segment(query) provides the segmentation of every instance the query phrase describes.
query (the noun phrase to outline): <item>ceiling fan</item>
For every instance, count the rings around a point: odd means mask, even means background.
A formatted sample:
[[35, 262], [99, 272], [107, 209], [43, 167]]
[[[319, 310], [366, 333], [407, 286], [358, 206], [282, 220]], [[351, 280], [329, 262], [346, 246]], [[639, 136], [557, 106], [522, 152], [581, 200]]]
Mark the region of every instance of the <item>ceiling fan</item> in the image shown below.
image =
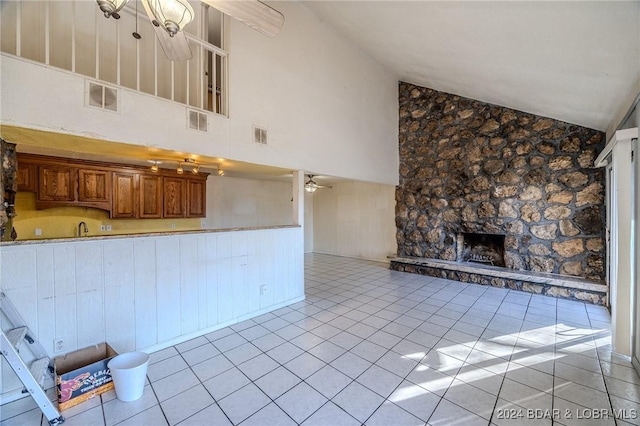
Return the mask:
[[305, 190], [310, 193], [314, 193], [317, 189], [322, 188], [327, 188], [331, 190], [332, 186], [328, 186], [318, 185], [313, 179], [315, 175], [308, 174], [307, 177], [308, 179], [304, 186]]
[[[192, 56], [187, 39], [183, 31], [184, 27], [194, 19], [194, 11], [187, 0], [140, 0], [152, 24], [159, 42], [167, 58], [173, 61], [189, 60]], [[281, 13], [258, 0], [201, 0], [201, 2], [210, 6], [269, 37], [274, 37], [278, 35], [284, 23], [284, 17]], [[116, 19], [120, 18], [119, 13], [129, 0], [95, 0], [107, 19], [112, 16]], [[133, 37], [140, 38], [136, 31]]]

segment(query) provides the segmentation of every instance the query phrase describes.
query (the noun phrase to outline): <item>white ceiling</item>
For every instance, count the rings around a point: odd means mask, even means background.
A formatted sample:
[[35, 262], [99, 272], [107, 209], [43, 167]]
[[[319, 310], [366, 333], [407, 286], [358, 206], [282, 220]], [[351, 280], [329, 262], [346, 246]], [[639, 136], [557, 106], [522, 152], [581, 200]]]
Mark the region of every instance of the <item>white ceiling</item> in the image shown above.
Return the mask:
[[625, 99], [629, 98], [634, 83], [640, 78], [640, 1], [570, 1], [564, 2], [534, 1], [303, 1], [306, 7], [389, 70], [397, 74], [399, 80], [592, 128], [606, 130]]

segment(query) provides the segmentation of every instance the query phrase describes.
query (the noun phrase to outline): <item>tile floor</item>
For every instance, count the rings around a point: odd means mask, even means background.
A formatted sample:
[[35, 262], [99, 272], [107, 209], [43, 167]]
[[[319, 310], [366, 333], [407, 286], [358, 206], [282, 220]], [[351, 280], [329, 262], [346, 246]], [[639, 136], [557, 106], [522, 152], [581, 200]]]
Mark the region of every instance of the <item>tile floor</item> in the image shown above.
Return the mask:
[[[112, 391], [64, 412], [67, 425], [298, 425], [499, 425], [506, 424], [547, 425], [640, 425], [640, 380], [628, 362], [610, 351], [610, 315], [604, 307], [388, 270], [386, 264], [311, 253], [305, 256], [306, 301], [301, 302], [152, 354], [144, 396], [136, 402], [121, 403]], [[29, 397], [0, 407], [3, 425], [47, 425]]]

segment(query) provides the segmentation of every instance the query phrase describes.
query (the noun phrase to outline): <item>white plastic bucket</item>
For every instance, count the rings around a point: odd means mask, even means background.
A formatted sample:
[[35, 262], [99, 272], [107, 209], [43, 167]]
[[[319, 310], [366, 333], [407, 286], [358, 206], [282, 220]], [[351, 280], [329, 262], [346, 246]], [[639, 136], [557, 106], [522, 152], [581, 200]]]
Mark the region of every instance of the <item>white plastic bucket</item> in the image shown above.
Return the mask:
[[119, 400], [125, 402], [135, 401], [142, 396], [144, 389], [146, 375], [149, 359], [149, 355], [142, 352], [130, 352], [118, 355], [111, 359], [107, 365], [111, 373], [115, 388], [116, 395]]

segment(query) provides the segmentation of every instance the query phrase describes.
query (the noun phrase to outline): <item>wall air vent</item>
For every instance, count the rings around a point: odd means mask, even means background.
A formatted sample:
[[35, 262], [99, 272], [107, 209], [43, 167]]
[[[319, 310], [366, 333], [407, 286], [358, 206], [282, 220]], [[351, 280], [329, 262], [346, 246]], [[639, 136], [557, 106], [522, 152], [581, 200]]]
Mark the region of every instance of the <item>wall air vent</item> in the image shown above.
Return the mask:
[[256, 126], [253, 126], [253, 142], [265, 145], [267, 144], [267, 130]]
[[196, 110], [187, 109], [187, 125], [188, 129], [204, 132], [208, 132], [208, 116], [206, 113], [202, 113]]
[[119, 108], [118, 101], [118, 90], [92, 81], [87, 80], [86, 89], [85, 104], [89, 106], [115, 112], [118, 112]]

